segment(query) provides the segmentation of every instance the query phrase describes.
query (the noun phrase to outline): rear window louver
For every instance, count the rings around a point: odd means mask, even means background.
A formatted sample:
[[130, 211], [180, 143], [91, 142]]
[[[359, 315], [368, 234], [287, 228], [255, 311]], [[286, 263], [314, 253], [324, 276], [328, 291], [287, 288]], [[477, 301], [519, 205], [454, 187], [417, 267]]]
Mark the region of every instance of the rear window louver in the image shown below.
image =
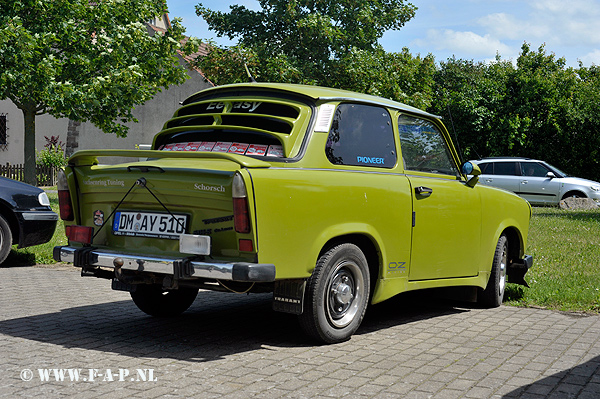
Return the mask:
[[293, 128], [293, 124], [300, 114], [297, 108], [282, 104], [258, 101], [238, 102], [208, 102], [192, 104], [178, 110], [176, 116], [167, 123], [166, 128], [219, 125], [224, 125], [234, 127], [243, 127], [263, 130], [269, 132], [284, 134], [290, 134]]
[[255, 128], [274, 132], [287, 134], [291, 133], [292, 127], [289, 123], [272, 118], [259, 116], [230, 115], [225, 114], [221, 116], [223, 125], [241, 126]]
[[[296, 119], [300, 112], [296, 108], [281, 104], [265, 102], [261, 102], [254, 110], [253, 108], [256, 102], [240, 102], [238, 103], [232, 103], [231, 109], [228, 113], [250, 113], [274, 116], [277, 117], [291, 118]], [[213, 103], [207, 103], [193, 104], [183, 108], [178, 111], [177, 116], [196, 115], [222, 113], [225, 107], [224, 103]], [[236, 107], [237, 104], [242, 104], [240, 105]], [[247, 107], [243, 107], [247, 104]]]

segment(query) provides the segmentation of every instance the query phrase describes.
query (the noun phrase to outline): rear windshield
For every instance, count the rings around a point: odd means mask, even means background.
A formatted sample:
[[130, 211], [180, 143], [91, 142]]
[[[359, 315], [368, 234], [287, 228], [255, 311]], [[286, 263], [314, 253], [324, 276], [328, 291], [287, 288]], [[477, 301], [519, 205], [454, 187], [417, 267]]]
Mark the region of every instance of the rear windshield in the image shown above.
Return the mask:
[[309, 108], [295, 102], [276, 99], [271, 101], [267, 99], [238, 100], [208, 101], [192, 103], [180, 108], [166, 124], [162, 132], [157, 136], [153, 148], [162, 151], [188, 151], [225, 152], [252, 156], [281, 158], [286, 156], [286, 145], [298, 125], [310, 115]]

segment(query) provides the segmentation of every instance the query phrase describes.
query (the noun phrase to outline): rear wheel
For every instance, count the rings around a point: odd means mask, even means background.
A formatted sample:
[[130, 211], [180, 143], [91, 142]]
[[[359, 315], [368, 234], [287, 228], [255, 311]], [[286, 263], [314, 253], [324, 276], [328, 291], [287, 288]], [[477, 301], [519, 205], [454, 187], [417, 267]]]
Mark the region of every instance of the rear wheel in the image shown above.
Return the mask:
[[10, 227], [6, 221], [3, 216], [0, 215], [0, 264], [2, 264], [10, 252], [12, 245], [12, 233]]
[[299, 317], [300, 323], [303, 329], [309, 336], [326, 343], [333, 343], [345, 341], [357, 330], [364, 316], [369, 298], [370, 280], [367, 260], [361, 250], [353, 244], [342, 244], [332, 248], [319, 258], [313, 273], [307, 282], [303, 313]]
[[159, 317], [171, 317], [179, 315], [188, 309], [194, 301], [198, 292], [198, 288], [182, 287], [176, 290], [163, 290], [161, 286], [157, 285], [138, 285], [135, 291], [130, 293], [132, 298], [139, 309], [149, 315]]
[[508, 247], [508, 238], [503, 234], [498, 241], [495, 252], [490, 276], [485, 290], [479, 289], [478, 300], [481, 305], [487, 307], [497, 307], [501, 305], [503, 300], [507, 279]]

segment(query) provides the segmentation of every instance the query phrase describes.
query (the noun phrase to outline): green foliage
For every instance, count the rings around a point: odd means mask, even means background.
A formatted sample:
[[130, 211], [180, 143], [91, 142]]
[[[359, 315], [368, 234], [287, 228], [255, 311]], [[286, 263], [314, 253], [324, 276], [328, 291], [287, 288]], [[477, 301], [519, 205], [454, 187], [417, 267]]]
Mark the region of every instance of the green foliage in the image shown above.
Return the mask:
[[49, 1], [27, 0], [0, 0], [0, 99], [10, 99], [23, 111], [25, 119], [25, 162], [31, 167], [34, 161], [35, 137], [34, 117], [45, 113], [78, 121], [90, 121], [105, 132], [125, 136], [128, 130], [126, 123], [135, 120], [131, 112], [134, 107], [150, 99], [163, 87], [182, 83], [187, 77], [185, 69], [179, 65], [176, 52], [191, 53], [197, 46], [197, 41], [189, 40], [184, 47], [180, 44], [184, 30], [179, 20], [174, 20], [168, 32], [151, 35], [144, 22], [161, 15], [167, 10], [164, 0], [107, 0], [92, 2], [85, 0], [57, 0]]
[[292, 0], [258, 0], [263, 10], [253, 11], [234, 4], [229, 13], [210, 10], [199, 4], [196, 9], [198, 15], [204, 18], [217, 35], [240, 39], [238, 45], [230, 48], [213, 47], [209, 55], [198, 60], [198, 65], [215, 84], [223, 84], [248, 81], [244, 66], [244, 61], [258, 81], [311, 84], [352, 90], [386, 97], [424, 108], [430, 104], [435, 67], [433, 57], [413, 57], [406, 48], [400, 53], [386, 53], [377, 42], [385, 31], [399, 29], [415, 15], [416, 7], [402, 0]]
[[543, 159], [572, 174], [600, 181], [600, 137], [597, 133], [600, 129], [600, 74], [597, 67], [574, 69], [566, 66], [565, 60], [546, 53], [543, 45], [535, 52], [525, 43], [515, 65], [498, 57], [494, 63], [483, 63], [453, 59], [441, 63], [434, 77], [436, 90], [429, 111], [445, 116], [447, 121], [453, 122], [464, 157], [470, 159], [488, 156], [517, 156]]
[[64, 144], [60, 141], [58, 136], [51, 136], [51, 138], [45, 137], [47, 142], [42, 150], [36, 153], [36, 164], [39, 165], [53, 167], [62, 167], [66, 165], [67, 161], [65, 157], [64, 148]]
[[49, 166], [60, 167], [65, 166], [67, 163], [66, 159], [64, 155], [64, 150], [59, 147], [53, 146], [49, 148], [45, 148], [37, 153], [36, 160], [37, 165]]

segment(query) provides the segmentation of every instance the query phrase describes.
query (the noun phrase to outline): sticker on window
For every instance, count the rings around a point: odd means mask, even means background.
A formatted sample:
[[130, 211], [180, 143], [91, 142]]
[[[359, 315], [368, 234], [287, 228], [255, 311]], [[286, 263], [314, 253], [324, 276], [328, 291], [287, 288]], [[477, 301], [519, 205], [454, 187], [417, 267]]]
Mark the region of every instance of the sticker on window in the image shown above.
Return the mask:
[[267, 156], [279, 157], [283, 157], [283, 149], [281, 145], [270, 145], [268, 149]]
[[176, 143], [172, 149], [172, 151], [184, 151], [187, 145], [187, 143], [178, 143], [177, 145]]
[[216, 144], [216, 142], [202, 142], [200, 146], [198, 147], [197, 151], [212, 151], [214, 147]]
[[244, 154], [249, 146], [249, 144], [241, 143], [233, 143], [229, 149], [228, 151], [229, 153]]
[[228, 152], [229, 149], [233, 143], [231, 142], [217, 142], [217, 143], [213, 149], [212, 148], [212, 152]]
[[199, 142], [191, 142], [187, 144], [184, 150], [187, 151], [197, 151], [201, 143]]
[[268, 145], [257, 145], [253, 144], [248, 147], [248, 148], [245, 155], [265, 156], [266, 153], [268, 148]]
[[335, 105], [331, 104], [322, 104], [319, 109], [316, 126], [314, 130], [317, 132], [328, 132], [334, 113], [335, 109]]

